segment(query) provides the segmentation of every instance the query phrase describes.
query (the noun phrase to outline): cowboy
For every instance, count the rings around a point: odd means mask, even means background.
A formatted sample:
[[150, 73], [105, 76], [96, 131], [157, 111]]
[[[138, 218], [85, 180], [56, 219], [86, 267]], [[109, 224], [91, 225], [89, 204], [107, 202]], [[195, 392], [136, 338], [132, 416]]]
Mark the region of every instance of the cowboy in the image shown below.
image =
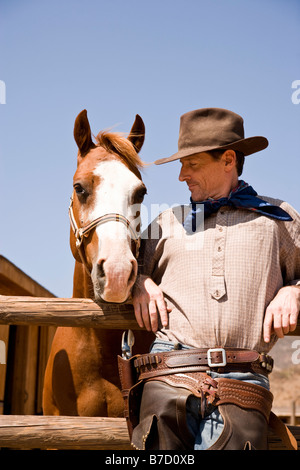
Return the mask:
[[206, 108], [186, 113], [181, 117], [178, 150], [173, 156], [155, 161], [157, 165], [180, 161], [181, 165], [179, 180], [187, 184], [191, 193], [191, 202], [186, 212], [186, 207], [172, 208], [160, 214], [149, 226], [142, 240], [141, 259], [142, 270], [133, 291], [133, 303], [138, 324], [156, 335], [150, 354], [135, 358], [134, 363], [142, 389], [141, 401], [138, 406], [139, 418], [132, 428], [132, 444], [139, 449], [223, 449], [266, 448], [272, 401], [268, 377], [272, 367], [272, 359], [268, 354], [277, 340], [296, 328], [300, 304], [300, 216], [288, 203], [267, 197], [259, 197], [252, 187], [240, 179], [245, 157], [265, 149], [268, 145], [267, 139], [261, 136], [245, 138], [242, 117], [226, 109]]

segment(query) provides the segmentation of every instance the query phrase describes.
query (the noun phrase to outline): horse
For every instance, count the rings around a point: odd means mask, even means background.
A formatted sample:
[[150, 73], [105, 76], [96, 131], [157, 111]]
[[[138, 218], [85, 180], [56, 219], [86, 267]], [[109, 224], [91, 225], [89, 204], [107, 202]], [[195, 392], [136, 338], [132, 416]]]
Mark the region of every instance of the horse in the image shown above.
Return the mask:
[[[70, 247], [75, 260], [73, 283], [73, 298], [91, 298], [96, 302], [122, 303], [129, 299], [138, 273], [137, 261], [140, 236], [140, 207], [147, 190], [142, 180], [141, 170], [144, 165], [139, 156], [145, 137], [145, 128], [142, 118], [137, 114], [128, 137], [116, 132], [102, 131], [93, 140], [86, 109], [75, 118], [74, 137], [78, 147], [77, 167], [73, 180], [73, 191], [69, 210], [70, 222]], [[43, 415], [92, 416], [124, 417], [124, 402], [121, 391], [117, 362], [117, 357], [121, 350], [121, 342], [122, 330], [105, 330], [98, 328], [58, 327], [54, 336], [44, 378], [43, 399]], [[153, 338], [148, 332], [142, 330], [135, 332], [135, 345], [138, 351], [147, 351]]]

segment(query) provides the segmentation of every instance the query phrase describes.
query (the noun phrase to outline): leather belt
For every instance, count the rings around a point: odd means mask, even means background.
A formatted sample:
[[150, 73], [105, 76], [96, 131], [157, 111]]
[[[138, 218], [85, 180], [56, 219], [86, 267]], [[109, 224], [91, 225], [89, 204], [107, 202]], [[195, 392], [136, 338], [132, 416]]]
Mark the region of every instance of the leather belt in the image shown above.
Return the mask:
[[267, 375], [272, 371], [273, 365], [273, 360], [269, 355], [252, 350], [233, 348], [210, 348], [206, 349], [174, 350], [167, 352], [152, 353], [135, 356], [134, 365], [139, 375], [139, 379], [145, 379], [157, 376], [179, 373], [212, 370], [219, 373], [233, 371], [250, 371]]

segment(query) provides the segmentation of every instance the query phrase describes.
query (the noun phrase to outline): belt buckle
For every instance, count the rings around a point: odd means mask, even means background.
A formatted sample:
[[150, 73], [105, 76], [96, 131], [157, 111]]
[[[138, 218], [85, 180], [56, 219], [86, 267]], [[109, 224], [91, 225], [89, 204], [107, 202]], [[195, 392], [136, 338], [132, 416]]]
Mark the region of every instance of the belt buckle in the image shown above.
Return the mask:
[[[227, 362], [226, 357], [226, 352], [224, 348], [209, 348], [207, 352], [207, 356], [208, 366], [211, 367], [221, 367], [226, 366]], [[221, 352], [222, 354], [222, 362], [220, 362], [216, 363], [212, 362], [211, 353], [213, 352]]]

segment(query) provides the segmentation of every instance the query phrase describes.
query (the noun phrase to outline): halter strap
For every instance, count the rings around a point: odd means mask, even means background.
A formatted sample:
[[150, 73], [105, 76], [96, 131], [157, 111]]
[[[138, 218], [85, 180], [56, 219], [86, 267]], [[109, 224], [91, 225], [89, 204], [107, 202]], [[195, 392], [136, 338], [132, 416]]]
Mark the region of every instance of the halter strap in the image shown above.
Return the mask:
[[79, 252], [80, 257], [90, 275], [90, 272], [87, 268], [82, 246], [83, 238], [88, 236], [89, 232], [98, 226], [110, 221], [114, 221], [123, 223], [130, 232], [131, 238], [135, 242], [136, 250], [135, 256], [138, 257], [140, 244], [140, 239], [137, 233], [133, 228], [131, 224], [127, 218], [121, 214], [115, 213], [109, 213], [99, 217], [83, 227], [78, 227], [74, 216], [73, 207], [73, 195], [70, 199], [69, 212], [69, 216], [70, 222], [76, 241], [76, 246]]

